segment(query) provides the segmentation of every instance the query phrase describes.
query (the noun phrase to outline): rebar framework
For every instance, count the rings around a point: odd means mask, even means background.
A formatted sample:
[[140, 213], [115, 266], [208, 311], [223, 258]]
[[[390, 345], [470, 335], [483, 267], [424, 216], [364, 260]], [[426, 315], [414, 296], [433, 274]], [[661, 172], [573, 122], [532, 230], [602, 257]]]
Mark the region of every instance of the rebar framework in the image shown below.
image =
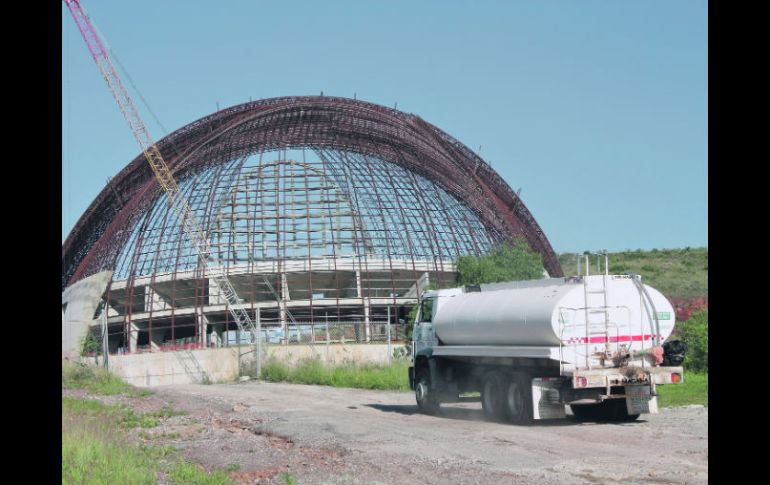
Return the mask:
[[[228, 108], [180, 128], [157, 144], [208, 239], [209, 246], [247, 307], [262, 309], [262, 322], [283, 327], [282, 340], [290, 340], [285, 311], [288, 307], [299, 322], [306, 322], [315, 342], [317, 322], [326, 322], [325, 339], [330, 339], [330, 325], [353, 325], [350, 330], [331, 329], [343, 339], [370, 340], [375, 329], [371, 323], [393, 316], [424, 273], [441, 285], [454, 279], [453, 259], [462, 254], [484, 254], [492, 245], [522, 235], [542, 257], [550, 276], [562, 276], [558, 260], [541, 229], [513, 190], [481, 158], [452, 137], [414, 115], [357, 100], [316, 96], [265, 99]], [[110, 181], [76, 224], [63, 246], [62, 288], [104, 269], [115, 270], [108, 296], [111, 335], [123, 334], [121, 347], [142, 347], [140, 333], [150, 342], [177, 342], [181, 336], [203, 345], [205, 329], [219, 326], [223, 332], [234, 329], [219, 295], [215, 295], [175, 213], [169, 210], [165, 197], [141, 154]], [[265, 276], [278, 293], [279, 302], [263, 280]]]

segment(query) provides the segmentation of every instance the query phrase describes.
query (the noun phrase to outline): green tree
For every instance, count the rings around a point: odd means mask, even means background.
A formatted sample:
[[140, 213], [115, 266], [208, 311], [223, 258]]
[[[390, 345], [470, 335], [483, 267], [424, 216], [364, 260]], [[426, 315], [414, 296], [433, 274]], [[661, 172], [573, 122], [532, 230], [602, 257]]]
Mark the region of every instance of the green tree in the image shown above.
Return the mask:
[[688, 346], [684, 362], [684, 366], [687, 370], [691, 370], [697, 372], [708, 372], [708, 308], [696, 313], [688, 320], [680, 325], [678, 330], [679, 336]]
[[456, 266], [458, 273], [458, 284], [463, 285], [470, 285], [542, 278], [544, 273], [542, 257], [531, 249], [524, 238], [518, 237], [510, 243], [504, 244], [495, 248], [487, 255], [477, 257], [471, 255], [461, 256], [456, 259]]
[[92, 332], [88, 332], [88, 333], [84, 339], [81, 354], [81, 356], [85, 356], [91, 353], [95, 353], [97, 355], [101, 355], [102, 349], [102, 342], [96, 338]]

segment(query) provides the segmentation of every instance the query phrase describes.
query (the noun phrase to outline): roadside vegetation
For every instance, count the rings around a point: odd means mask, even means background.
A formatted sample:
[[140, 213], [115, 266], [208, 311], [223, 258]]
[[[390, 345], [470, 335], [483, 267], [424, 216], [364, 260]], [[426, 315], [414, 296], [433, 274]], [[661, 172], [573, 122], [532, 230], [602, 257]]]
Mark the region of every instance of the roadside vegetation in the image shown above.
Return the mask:
[[118, 377], [108, 372], [106, 369], [87, 366], [83, 364], [71, 362], [62, 362], [62, 387], [72, 389], [84, 389], [96, 394], [103, 395], [128, 394], [132, 396], [141, 396], [150, 394], [150, 392], [145, 390], [140, 390], [128, 384]]
[[[154, 484], [160, 479], [165, 483], [203, 485], [228, 485], [233, 483], [224, 471], [219, 470], [209, 473], [201, 467], [182, 459], [173, 447], [141, 444], [132, 440], [129, 431], [136, 428], [148, 429], [156, 427], [165, 419], [184, 413], [167, 406], [152, 412], [138, 413], [125, 405], [109, 405], [93, 399], [62, 396], [62, 483], [93, 484]], [[62, 368], [62, 389], [84, 389], [95, 395], [107, 395], [122, 394], [140, 398], [151, 394], [137, 390], [106, 371], [84, 367], [77, 364], [65, 364]]]
[[304, 359], [291, 366], [277, 359], [272, 358], [263, 363], [261, 377], [265, 380], [273, 382], [283, 382], [353, 388], [384, 390], [409, 391], [408, 383], [409, 360], [394, 360], [392, 365], [348, 362], [340, 365], [330, 366], [325, 364], [319, 359]]
[[690, 319], [685, 322], [677, 322], [672, 337], [681, 340], [687, 344], [686, 356], [683, 364], [686, 370], [692, 371], [698, 373], [708, 373], [708, 309], [704, 309], [694, 314]]
[[[647, 251], [639, 249], [608, 254], [610, 273], [619, 274], [631, 272], [641, 275], [645, 283], [655, 288], [670, 298], [694, 298], [708, 295], [708, 248], [688, 248], [681, 249], [654, 249]], [[577, 255], [568, 253], [559, 254], [559, 260], [565, 275], [575, 275], [577, 270]], [[593, 255], [589, 257], [591, 274], [604, 273], [604, 257], [599, 258], [600, 267], [597, 267], [597, 256]], [[585, 274], [584, 256], [580, 254], [580, 273]]]
[[658, 403], [659, 407], [672, 407], [698, 404], [708, 406], [708, 373], [689, 372], [685, 370], [683, 383], [675, 385], [666, 385], [657, 387], [658, 394]]
[[490, 251], [489, 255], [479, 256], [466, 255], [458, 257], [455, 262], [458, 274], [457, 279], [457, 285], [474, 285], [510, 281], [536, 279], [543, 277], [544, 271], [542, 257], [531, 249], [525, 239], [518, 237], [510, 244], [504, 244]]
[[676, 326], [671, 338], [681, 340], [688, 345], [683, 364], [685, 371], [683, 384], [662, 386], [659, 389], [659, 405], [663, 407], [695, 404], [708, 405], [708, 309], [697, 312], [687, 322], [677, 322]]

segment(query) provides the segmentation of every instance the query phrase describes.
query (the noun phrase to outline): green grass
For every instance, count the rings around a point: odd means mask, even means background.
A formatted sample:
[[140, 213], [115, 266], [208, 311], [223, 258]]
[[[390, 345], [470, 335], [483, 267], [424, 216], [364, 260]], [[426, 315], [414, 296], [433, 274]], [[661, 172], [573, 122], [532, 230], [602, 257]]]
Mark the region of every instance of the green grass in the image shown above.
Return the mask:
[[[675, 298], [688, 298], [708, 295], [708, 248], [686, 248], [684, 249], [654, 249], [650, 251], [634, 250], [628, 250], [623, 252], [609, 253], [609, 270], [611, 274], [618, 274], [630, 272], [636, 273], [642, 276], [645, 283], [655, 288], [667, 296]], [[558, 256], [565, 275], [574, 275], [577, 269], [575, 254], [564, 253]], [[590, 274], [597, 274], [596, 256], [590, 256]], [[585, 268], [583, 259], [581, 259], [580, 273], [584, 274]], [[601, 272], [604, 273], [604, 261], [601, 257]]]
[[283, 382], [353, 388], [387, 390], [408, 391], [408, 361], [394, 361], [393, 365], [347, 363], [336, 366], [327, 366], [318, 359], [307, 359], [299, 361], [295, 366], [291, 367], [275, 359], [269, 359], [262, 367], [262, 378], [268, 381], [277, 382]]
[[287, 472], [282, 472], [280, 475], [281, 480], [287, 485], [296, 485], [298, 480]]
[[62, 483], [75, 484], [155, 484], [154, 459], [139, 449], [128, 447], [104, 433], [96, 433], [89, 431], [84, 427], [62, 430]]
[[233, 483], [224, 471], [217, 470], [210, 473], [204, 470], [201, 466], [187, 462], [178, 462], [169, 470], [168, 475], [172, 482], [176, 484], [197, 485], [228, 485]]
[[106, 405], [94, 400], [62, 397], [62, 483], [93, 484], [155, 484], [158, 472], [164, 472], [173, 483], [199, 485], [223, 485], [232, 483], [224, 471], [207, 472], [198, 466], [174, 457], [175, 449], [169, 446], [136, 446], [127, 439], [126, 429], [137, 427], [147, 428], [156, 427], [161, 418], [182, 414], [168, 407], [149, 413], [137, 413], [123, 405]]
[[165, 407], [158, 411], [143, 413], [136, 413], [131, 409], [124, 405], [106, 405], [98, 401], [87, 399], [79, 399], [64, 396], [62, 399], [62, 413], [78, 414], [89, 417], [95, 418], [106, 419], [118, 426], [125, 429], [138, 428], [151, 428], [157, 426], [162, 418], [167, 418], [173, 416], [187, 414], [182, 411], [176, 411], [169, 407]]
[[126, 394], [136, 397], [146, 396], [152, 394], [150, 391], [137, 389], [133, 386], [125, 382], [119, 377], [102, 368], [96, 368], [76, 363], [62, 362], [62, 387], [72, 389], [85, 389], [95, 394], [105, 395]]
[[658, 403], [660, 407], [670, 407], [697, 404], [708, 406], [708, 373], [692, 373], [685, 371], [684, 378], [684, 383], [664, 385], [657, 387], [658, 394]]

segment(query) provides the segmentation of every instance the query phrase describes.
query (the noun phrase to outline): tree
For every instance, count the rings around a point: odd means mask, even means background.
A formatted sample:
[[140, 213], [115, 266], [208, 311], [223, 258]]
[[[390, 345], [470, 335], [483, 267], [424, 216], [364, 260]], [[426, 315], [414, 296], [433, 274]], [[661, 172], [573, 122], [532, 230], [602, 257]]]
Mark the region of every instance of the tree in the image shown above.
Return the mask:
[[81, 356], [89, 356], [93, 354], [97, 355], [101, 355], [102, 349], [102, 342], [95, 337], [93, 333], [89, 331], [85, 337], [83, 341]]
[[708, 309], [704, 309], [692, 315], [690, 319], [679, 326], [678, 332], [680, 337], [687, 345], [687, 350], [684, 365], [685, 368], [696, 372], [708, 372]]
[[488, 255], [478, 256], [467, 255], [458, 257], [456, 261], [456, 266], [458, 273], [458, 284], [463, 285], [471, 285], [509, 281], [536, 279], [542, 278], [544, 273], [542, 257], [531, 249], [525, 239], [517, 236], [512, 242], [501, 245], [493, 249]]

